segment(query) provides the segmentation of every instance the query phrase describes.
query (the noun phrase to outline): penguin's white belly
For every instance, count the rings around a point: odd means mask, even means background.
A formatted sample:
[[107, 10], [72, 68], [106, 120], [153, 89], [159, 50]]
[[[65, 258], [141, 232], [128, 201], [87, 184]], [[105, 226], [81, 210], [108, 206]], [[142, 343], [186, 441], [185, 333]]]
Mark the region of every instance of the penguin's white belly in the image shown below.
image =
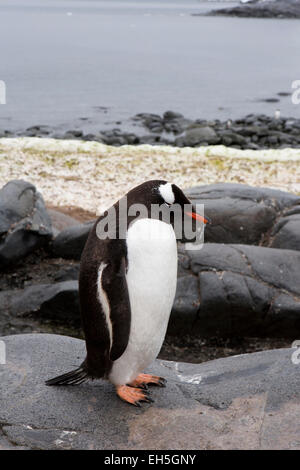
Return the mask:
[[176, 292], [177, 272], [177, 250], [175, 234], [171, 225], [154, 219], [141, 219], [134, 223], [128, 230], [127, 243], [128, 270], [126, 275], [131, 309], [131, 325], [128, 345], [122, 356], [114, 362], [109, 378], [115, 385], [130, 383], [156, 358], [161, 348], [165, 335], [171, 310]]

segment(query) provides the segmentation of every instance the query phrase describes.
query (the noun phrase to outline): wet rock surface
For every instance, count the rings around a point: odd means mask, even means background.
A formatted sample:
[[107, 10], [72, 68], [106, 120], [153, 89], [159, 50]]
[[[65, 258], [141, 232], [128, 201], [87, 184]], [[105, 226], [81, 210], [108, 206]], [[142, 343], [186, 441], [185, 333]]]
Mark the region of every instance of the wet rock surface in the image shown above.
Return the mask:
[[295, 19], [300, 18], [300, 0], [268, 0], [266, 1], [260, 1], [247, 4], [231, 8], [224, 8], [211, 11], [208, 15], [219, 16], [232, 16], [243, 17], [264, 18]]
[[28, 334], [0, 338], [5, 342], [7, 363], [0, 366], [0, 448], [51, 449], [251, 449], [299, 449], [300, 398], [299, 365], [293, 364], [292, 359], [297, 353], [297, 349], [280, 349], [216, 360], [199, 365], [157, 360], [147, 371], [166, 377], [167, 388], [150, 388], [154, 404], [144, 404], [140, 410], [122, 402], [117, 397], [111, 384], [101, 380], [71, 387], [48, 387], [43, 383], [48, 378], [76, 367], [84, 358], [85, 346], [83, 341], [64, 336]]

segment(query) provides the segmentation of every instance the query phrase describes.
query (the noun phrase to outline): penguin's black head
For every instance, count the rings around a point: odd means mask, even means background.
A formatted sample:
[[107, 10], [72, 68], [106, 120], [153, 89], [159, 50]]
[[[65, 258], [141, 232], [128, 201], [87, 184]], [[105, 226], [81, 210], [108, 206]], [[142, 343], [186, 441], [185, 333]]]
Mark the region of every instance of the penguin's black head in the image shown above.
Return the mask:
[[147, 208], [148, 213], [147, 217], [154, 218], [158, 218], [163, 221], [171, 223], [176, 233], [177, 239], [183, 242], [190, 242], [195, 240], [184, 236], [184, 226], [189, 222], [191, 226], [192, 230], [196, 230], [197, 223], [204, 224], [210, 223], [209, 219], [198, 213], [195, 207], [178, 186], [169, 182], [162, 180], [150, 180], [136, 187], [128, 193], [128, 203], [135, 204], [137, 203], [142, 204]]

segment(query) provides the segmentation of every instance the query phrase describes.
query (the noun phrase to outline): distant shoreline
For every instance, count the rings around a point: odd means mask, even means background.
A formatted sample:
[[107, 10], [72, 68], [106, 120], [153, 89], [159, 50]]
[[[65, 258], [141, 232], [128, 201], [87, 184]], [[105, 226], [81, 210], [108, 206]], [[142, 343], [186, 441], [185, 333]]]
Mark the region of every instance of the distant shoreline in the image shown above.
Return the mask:
[[56, 128], [44, 125], [36, 125], [19, 132], [4, 131], [0, 132], [0, 137], [43, 137], [67, 140], [94, 141], [112, 146], [131, 145], [140, 145], [147, 144], [160, 146], [165, 145], [180, 147], [195, 147], [213, 145], [222, 145], [239, 149], [261, 150], [265, 149], [300, 148], [300, 119], [291, 117], [272, 117], [262, 114], [251, 114], [239, 119], [222, 121], [218, 120], [190, 119], [175, 111], [167, 111], [163, 114], [141, 113], [131, 118], [132, 130], [128, 131], [126, 124], [120, 121], [109, 129], [101, 130], [96, 133], [87, 133], [78, 127], [58, 132]]
[[295, 0], [291, 1], [287, 0], [278, 0], [278, 1], [249, 4], [245, 4], [230, 8], [214, 9], [207, 13], [201, 14], [193, 14], [193, 16], [233, 16], [241, 18], [286, 19], [300, 19], [300, 3]]

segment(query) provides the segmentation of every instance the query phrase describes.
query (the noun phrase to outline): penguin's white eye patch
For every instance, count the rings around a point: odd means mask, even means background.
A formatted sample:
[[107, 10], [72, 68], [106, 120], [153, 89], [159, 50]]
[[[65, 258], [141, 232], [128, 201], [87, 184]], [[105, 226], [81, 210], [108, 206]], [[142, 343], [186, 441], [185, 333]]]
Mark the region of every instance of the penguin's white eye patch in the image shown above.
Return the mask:
[[160, 185], [158, 189], [160, 194], [164, 200], [166, 204], [170, 205], [174, 203], [175, 201], [175, 196], [173, 192], [171, 183], [165, 183], [167, 184]]

